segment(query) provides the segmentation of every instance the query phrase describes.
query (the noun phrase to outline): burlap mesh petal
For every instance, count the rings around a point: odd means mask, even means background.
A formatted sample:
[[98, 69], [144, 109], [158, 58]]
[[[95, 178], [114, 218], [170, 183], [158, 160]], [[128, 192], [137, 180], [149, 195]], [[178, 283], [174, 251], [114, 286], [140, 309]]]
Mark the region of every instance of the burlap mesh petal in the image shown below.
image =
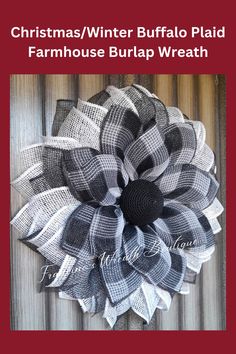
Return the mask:
[[177, 123], [183, 123], [185, 122], [183, 114], [182, 114], [181, 110], [176, 107], [169, 106], [171, 107], [166, 107], [167, 109], [168, 114], [169, 118], [169, 122], [170, 124]]
[[20, 152], [20, 165], [23, 172], [34, 165], [42, 161], [42, 156], [43, 144], [34, 144], [23, 148]]
[[[47, 223], [39, 233], [34, 237], [30, 235], [27, 236], [27, 240], [31, 243], [38, 247], [41, 247], [53, 237], [57, 231], [64, 227], [69, 216], [74, 210], [78, 206], [79, 202], [77, 202], [77, 203], [65, 206], [64, 206], [60, 209], [51, 217]], [[56, 249], [55, 252], [57, 251]]]
[[106, 115], [108, 111], [105, 107], [90, 103], [90, 102], [85, 101], [78, 99], [77, 109], [83, 113], [96, 123], [98, 127], [101, 127], [103, 120]]
[[113, 86], [108, 86], [106, 89], [107, 94], [108, 92], [109, 97], [103, 104], [104, 107], [108, 109], [110, 109], [112, 105], [117, 105], [124, 108], [129, 109], [135, 113], [136, 114], [138, 114], [138, 112], [134, 104], [126, 94], [121, 90]]
[[94, 122], [87, 116], [83, 113], [79, 111], [74, 107], [70, 112], [66, 118], [59, 131], [58, 136], [72, 138], [78, 141], [81, 145], [86, 146], [92, 147], [99, 150], [99, 140], [100, 130], [96, 123]]
[[25, 198], [28, 200], [35, 194], [34, 190], [30, 181], [32, 179], [42, 175], [43, 173], [43, 166], [42, 162], [38, 162], [40, 163], [35, 164], [25, 171], [25, 172], [12, 182], [12, 186]]
[[209, 172], [214, 165], [215, 160], [215, 156], [213, 152], [207, 144], [204, 144], [202, 148], [199, 150], [197, 150], [195, 155], [191, 163], [192, 164], [201, 169], [205, 171]]
[[52, 130], [52, 135], [55, 136], [57, 135], [62, 124], [72, 108], [75, 107], [77, 102], [74, 100], [65, 100], [59, 99], [58, 101], [57, 99], [56, 110], [53, 121]]

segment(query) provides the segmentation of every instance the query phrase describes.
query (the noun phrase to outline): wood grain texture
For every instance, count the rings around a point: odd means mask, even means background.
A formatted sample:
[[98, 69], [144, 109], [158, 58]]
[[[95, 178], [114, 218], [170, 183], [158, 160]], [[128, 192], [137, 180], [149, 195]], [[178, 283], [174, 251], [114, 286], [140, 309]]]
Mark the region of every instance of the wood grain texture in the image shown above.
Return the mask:
[[[42, 134], [50, 135], [51, 127], [57, 99], [64, 98], [76, 99], [78, 96], [82, 99], [86, 100], [94, 94], [101, 90], [107, 85], [113, 85], [120, 87], [137, 83], [156, 93], [167, 106], [176, 105], [188, 116], [192, 119], [201, 119], [205, 124], [207, 131], [207, 140], [210, 146], [215, 149], [218, 168], [218, 177], [221, 181], [220, 200], [225, 204], [226, 179], [225, 174], [225, 79], [223, 75], [138, 75], [130, 74], [120, 75], [12, 75], [11, 80], [11, 180], [20, 174], [20, 168], [18, 154], [21, 147], [37, 142]], [[109, 330], [109, 326], [100, 314], [94, 316], [83, 314], [77, 302], [59, 299], [53, 291], [37, 293], [37, 281], [39, 281], [40, 269], [43, 263], [42, 258], [17, 240], [19, 236], [13, 229], [11, 235], [11, 327], [15, 330], [29, 329], [36, 330]], [[120, 317], [112, 330], [176, 330], [225, 329], [225, 212], [220, 219], [222, 230], [221, 234], [217, 235], [218, 240], [215, 253], [211, 261], [204, 265], [203, 270], [195, 285], [190, 285], [190, 294], [186, 296], [175, 296], [169, 312], [156, 311], [151, 321], [148, 325], [131, 310]], [[11, 198], [11, 211], [12, 217], [25, 202], [13, 188]]]
[[[77, 99], [78, 91], [77, 75], [44, 75], [42, 82], [42, 88], [44, 96], [43, 104], [44, 104], [43, 126], [45, 135], [51, 135], [51, 129], [55, 111], [57, 99]], [[83, 316], [81, 308], [77, 301], [69, 301], [61, 299], [58, 299], [58, 294], [51, 290], [48, 294], [48, 328], [51, 330], [71, 330], [82, 329], [83, 325]]]
[[[11, 234], [11, 325], [12, 329], [23, 330], [31, 329], [44, 330], [47, 326], [46, 303], [47, 301], [45, 293], [38, 293], [37, 286], [40, 279], [40, 269], [43, 264], [42, 257], [41, 257], [21, 243], [18, 239], [21, 236], [12, 227]], [[15, 179], [20, 174], [21, 170], [19, 159], [19, 153], [20, 149], [39, 140], [42, 133], [42, 96], [41, 79], [39, 75], [15, 75], [11, 77], [11, 108], [10, 112], [11, 118], [10, 132], [11, 154], [11, 180]], [[18, 192], [11, 188], [11, 216], [13, 217], [16, 213], [26, 202], [20, 196]]]
[[[179, 296], [179, 323], [180, 329], [185, 330], [200, 330], [200, 302], [199, 281], [198, 277], [196, 284], [190, 284], [190, 294], [186, 296]], [[195, 102], [196, 97], [194, 81], [194, 75], [177, 75], [177, 105], [183, 113], [187, 115], [191, 119], [196, 119], [196, 115]]]

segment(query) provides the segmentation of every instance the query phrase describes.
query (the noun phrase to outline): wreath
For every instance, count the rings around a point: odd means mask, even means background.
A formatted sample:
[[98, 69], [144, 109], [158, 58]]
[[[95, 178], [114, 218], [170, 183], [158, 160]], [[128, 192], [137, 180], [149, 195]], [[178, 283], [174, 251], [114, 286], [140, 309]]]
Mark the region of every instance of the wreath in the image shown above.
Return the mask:
[[[221, 230], [217, 218], [224, 210], [216, 196], [219, 186], [215, 173], [215, 155], [205, 141], [206, 133], [203, 122], [191, 120], [176, 107], [166, 107], [156, 96], [140, 85], [133, 85], [120, 89], [110, 86], [87, 101], [58, 100], [52, 128], [52, 136], [43, 137], [41, 142], [24, 148], [20, 154], [23, 173], [11, 183], [28, 201], [11, 222], [21, 233], [20, 240], [41, 254], [47, 261], [47, 273], [42, 286], [57, 289], [61, 298], [78, 300], [84, 312], [96, 313], [101, 311], [112, 328], [119, 316], [131, 308], [146, 321], [150, 321], [156, 309], [168, 310], [175, 293], [186, 294], [190, 291], [187, 283], [194, 283], [203, 263], [210, 259], [215, 247], [215, 234]], [[49, 269], [55, 275], [50, 276]]]

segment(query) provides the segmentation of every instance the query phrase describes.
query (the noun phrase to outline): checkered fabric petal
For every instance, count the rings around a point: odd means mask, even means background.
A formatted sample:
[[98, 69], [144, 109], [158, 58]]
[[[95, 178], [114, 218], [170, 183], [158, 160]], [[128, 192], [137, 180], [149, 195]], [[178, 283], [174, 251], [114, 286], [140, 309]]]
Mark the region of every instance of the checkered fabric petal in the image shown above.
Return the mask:
[[136, 271], [128, 262], [121, 260], [125, 256], [121, 254], [112, 259], [113, 258], [108, 258], [100, 260], [100, 273], [107, 293], [108, 297], [113, 304], [117, 303], [128, 296], [134, 291], [141, 285], [142, 279], [141, 274]]
[[164, 206], [161, 218], [158, 218], [154, 223], [157, 235], [161, 238], [168, 247], [184, 249], [196, 248], [204, 250], [206, 247], [210, 247], [214, 242], [214, 236], [209, 222], [206, 216], [199, 210], [190, 209], [186, 206], [180, 203], [175, 202], [169, 202]]
[[166, 128], [162, 130], [165, 136], [165, 144], [167, 149], [170, 156], [170, 165], [175, 164], [186, 164], [191, 162], [195, 154], [197, 147], [197, 142], [194, 128], [193, 128], [192, 124], [188, 123], [169, 124]]
[[141, 123], [139, 117], [133, 112], [121, 106], [112, 106], [104, 120], [101, 128], [100, 143], [100, 149], [103, 154], [112, 154], [119, 157], [123, 160], [124, 156], [124, 152], [127, 147], [137, 138], [139, 131], [141, 127]]
[[203, 209], [209, 206], [213, 201], [216, 195], [219, 188], [219, 184], [216, 180], [214, 176], [200, 169], [193, 165], [189, 164], [179, 165], [169, 166], [159, 178], [155, 182], [155, 183], [161, 191], [166, 199], [172, 199], [182, 203], [192, 208], [197, 209]]
[[152, 123], [149, 128], [140, 136], [126, 149], [125, 153], [124, 164], [127, 171], [131, 180], [141, 178], [146, 179], [152, 181], [164, 172], [169, 163], [169, 154], [165, 144], [164, 138], [163, 134], [159, 130], [156, 124]]
[[72, 256], [83, 259], [92, 259], [91, 247], [89, 237], [90, 226], [92, 222], [95, 211], [98, 206], [96, 203], [90, 202], [92, 203], [84, 203], [77, 207], [73, 213], [68, 218], [62, 234], [61, 247], [65, 251]]
[[171, 261], [168, 249], [165, 244], [158, 236], [154, 229], [148, 225], [141, 228], [141, 229], [132, 225], [128, 224], [124, 229], [123, 236], [124, 248], [128, 263], [141, 274], [146, 278], [153, 284], [156, 285], [164, 278], [170, 269]]
[[74, 196], [83, 201], [94, 200], [98, 202], [102, 205], [112, 205], [117, 203], [122, 191], [128, 182], [128, 176], [125, 170], [122, 162], [118, 157], [111, 155], [99, 154], [99, 152], [93, 149], [84, 149], [80, 150], [80, 149], [68, 151], [64, 152], [64, 173], [70, 189]]

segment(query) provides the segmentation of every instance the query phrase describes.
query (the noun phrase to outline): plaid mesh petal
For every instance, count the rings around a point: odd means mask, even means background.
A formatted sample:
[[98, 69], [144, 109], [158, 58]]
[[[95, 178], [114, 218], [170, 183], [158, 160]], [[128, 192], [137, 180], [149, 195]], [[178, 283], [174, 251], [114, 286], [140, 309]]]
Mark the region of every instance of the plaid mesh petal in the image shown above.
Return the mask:
[[107, 254], [111, 254], [115, 252], [120, 250], [122, 242], [122, 235], [124, 227], [125, 221], [121, 209], [114, 206], [103, 206], [96, 209], [92, 220], [89, 232], [89, 236], [91, 249], [91, 253], [94, 255], [99, 256], [105, 252]]
[[157, 219], [154, 223], [156, 230], [157, 235], [161, 238], [168, 247], [185, 249], [196, 248], [203, 250], [211, 245], [215, 242], [213, 233], [211, 227], [207, 218], [200, 210], [191, 210], [186, 206], [176, 202], [168, 202], [164, 207], [161, 217]]
[[186, 259], [182, 250], [174, 249], [175, 250], [170, 250], [171, 264], [170, 270], [169, 271], [165, 277], [158, 285], [160, 287], [170, 292], [170, 294], [173, 294], [180, 291], [183, 284], [185, 274], [186, 266]]
[[195, 166], [190, 164], [184, 164], [182, 165], [177, 165], [168, 167], [164, 172], [155, 182], [155, 183], [161, 191], [166, 199], [172, 199], [182, 203], [194, 209], [203, 209], [207, 207], [211, 204], [215, 197], [219, 188], [219, 184], [216, 180], [214, 176], [204, 171], [199, 169]]
[[112, 106], [104, 120], [101, 128], [100, 143], [100, 150], [105, 154], [111, 154], [117, 156], [123, 160], [124, 156], [124, 152], [127, 147], [137, 138], [139, 131], [141, 127], [141, 123], [138, 116], [133, 112], [121, 106]]
[[99, 266], [97, 262], [93, 259], [89, 260], [77, 259], [77, 261], [71, 270], [70, 274], [62, 285], [58, 288], [72, 298], [77, 299], [81, 299], [90, 297], [94, 296], [103, 290], [103, 287], [99, 273]]
[[146, 179], [151, 181], [157, 178], [166, 168], [169, 162], [169, 154], [166, 147], [164, 142], [164, 138], [162, 134], [159, 130], [156, 124], [152, 124], [147, 131], [143, 134], [137, 139], [126, 149], [125, 154], [124, 164], [127, 171], [131, 180], [135, 179], [140, 178]]
[[197, 147], [197, 143], [196, 138], [195, 131], [192, 125], [188, 123], [180, 123], [176, 124], [171, 124], [166, 127], [163, 131], [165, 138], [165, 144], [170, 156], [170, 165], [175, 164], [182, 164], [191, 162], [195, 154]]
[[128, 224], [124, 230], [123, 236], [124, 248], [128, 262], [129, 264], [141, 274], [148, 279], [148, 281], [155, 285], [156, 285], [165, 277], [168, 272], [170, 267], [171, 261], [168, 249], [162, 240], [158, 236], [154, 229], [147, 225], [147, 226], [140, 228], [136, 227], [132, 225]]
[[67, 220], [66, 226], [64, 228], [61, 243], [61, 248], [66, 251], [70, 255], [75, 257], [79, 257], [82, 259], [87, 259], [91, 258], [91, 248], [89, 240], [89, 231], [91, 223], [93, 219], [93, 216], [98, 205], [94, 203], [83, 203], [73, 212]]
[[155, 120], [159, 127], [165, 127], [168, 123], [168, 113], [164, 104], [156, 97], [154, 98], [150, 92], [139, 85], [133, 84], [132, 86], [128, 86], [123, 89], [126, 94], [134, 104], [138, 112], [139, 117], [143, 125], [146, 126], [151, 120]]
[[108, 109], [109, 109], [114, 105], [118, 105], [121, 107], [123, 107], [132, 111], [136, 114], [138, 114], [138, 112], [134, 104], [130, 98], [120, 89], [117, 88], [113, 86], [108, 86], [105, 91], [107, 92], [109, 96], [107, 100], [103, 103], [103, 106]]
[[100, 264], [100, 272], [107, 295], [111, 303], [115, 304], [119, 302], [128, 296], [134, 291], [141, 285], [142, 279], [141, 274], [136, 271], [133, 267], [128, 264], [128, 262], [122, 260], [122, 257], [118, 256], [112, 259], [108, 259]]
[[111, 205], [116, 204], [121, 194], [122, 190], [128, 183], [128, 176], [125, 170], [122, 162], [118, 157], [111, 155], [100, 155], [96, 150], [90, 149], [76, 149], [64, 153], [64, 172], [69, 186], [73, 195], [84, 201], [95, 200], [102, 205]]

